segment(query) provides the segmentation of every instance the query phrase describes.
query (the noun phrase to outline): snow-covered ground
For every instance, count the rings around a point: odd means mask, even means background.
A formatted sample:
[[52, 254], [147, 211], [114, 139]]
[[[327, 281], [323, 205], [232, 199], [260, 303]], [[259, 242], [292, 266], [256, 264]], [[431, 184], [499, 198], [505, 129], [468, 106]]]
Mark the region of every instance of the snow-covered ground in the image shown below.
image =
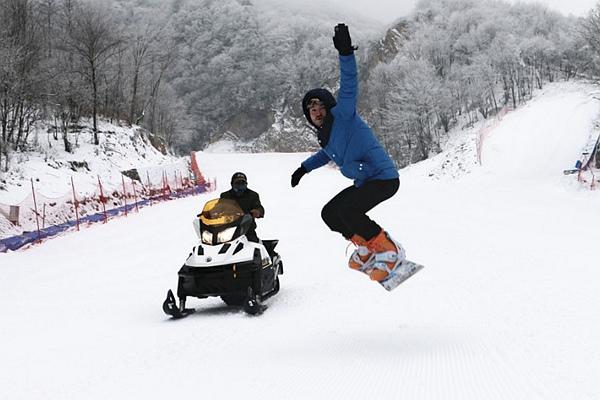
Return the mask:
[[[45, 226], [59, 224], [69, 220], [75, 220], [75, 211], [72, 206], [74, 190], [79, 201], [92, 198], [100, 199], [99, 180], [105, 196], [111, 197], [108, 207], [125, 204], [111, 195], [116, 192], [123, 193], [123, 183], [130, 196], [134, 190], [131, 179], [122, 175], [123, 171], [136, 169], [146, 189], [161, 187], [164, 178], [168, 179], [172, 188], [181, 187], [181, 178], [189, 175], [189, 159], [163, 154], [152, 145], [149, 132], [137, 126], [129, 127], [112, 124], [103, 120], [99, 120], [99, 146], [93, 145], [91, 122], [83, 119], [80, 131], [69, 133], [74, 149], [72, 153], [65, 152], [60, 134], [55, 140], [49, 130], [53, 127], [43, 122], [38, 123], [31, 135], [36, 143], [35, 150], [25, 153], [11, 153], [11, 168], [8, 173], [0, 172], [0, 239], [20, 234], [24, 231], [36, 230], [35, 207], [47, 218]], [[88, 201], [80, 204], [80, 216], [99, 211], [99, 202]], [[10, 206], [20, 206], [19, 226], [12, 225], [8, 220]], [[139, 183], [135, 189], [139, 196], [143, 188]], [[36, 205], [32, 193], [32, 180], [36, 195]]]
[[[31, 193], [30, 179], [34, 180], [37, 192], [49, 197], [59, 197], [72, 192], [70, 178], [74, 175], [76, 188], [81, 195], [92, 193], [98, 189], [98, 176], [102, 178], [103, 184], [108, 190], [121, 185], [121, 171], [138, 168], [143, 175], [143, 180], [147, 180], [146, 171], [150, 170], [150, 180], [158, 186], [162, 178], [161, 173], [156, 174], [150, 169], [159, 165], [168, 165], [181, 162], [178, 158], [168, 155], [164, 155], [151, 145], [147, 136], [148, 132], [137, 126], [131, 127], [115, 125], [103, 120], [98, 121], [100, 146], [92, 145], [92, 135], [91, 122], [83, 120], [81, 132], [69, 134], [75, 148], [73, 153], [65, 152], [61, 136], [55, 141], [50, 133], [45, 132], [51, 127], [41, 123], [32, 135], [37, 137], [37, 151], [10, 154], [12, 167], [10, 173], [3, 173], [0, 188], [0, 203], [17, 204]], [[69, 163], [80, 164], [75, 167]], [[78, 138], [75, 145], [75, 134]]]
[[430, 174], [445, 159], [441, 156], [402, 171], [400, 193], [370, 214], [405, 245], [409, 257], [427, 267], [391, 293], [346, 267], [346, 241], [328, 230], [319, 218], [322, 205], [349, 183], [333, 168], [323, 168], [304, 177], [297, 188], [289, 187], [290, 174], [308, 154], [201, 154], [199, 167], [226, 189], [230, 175], [238, 169], [247, 173], [250, 187], [260, 193], [267, 215], [259, 224], [259, 237], [280, 239], [279, 251], [285, 264], [281, 293], [266, 302], [270, 307], [261, 317], [249, 317], [241, 311], [226, 308], [218, 299], [189, 300], [200, 311], [183, 320], [171, 321], [160, 310], [167, 289], [176, 287], [176, 273], [196, 240], [190, 221], [212, 194], [162, 204], [118, 220], [54, 239], [25, 251], [0, 254], [0, 399], [163, 399], [167, 398], [328, 399], [600, 399], [600, 336], [598, 246], [600, 192], [591, 192], [561, 172], [575, 162], [597, 116], [600, 102], [592, 99], [590, 86], [557, 83], [524, 107], [508, 114], [486, 139], [482, 156], [483, 164], [460, 178]]

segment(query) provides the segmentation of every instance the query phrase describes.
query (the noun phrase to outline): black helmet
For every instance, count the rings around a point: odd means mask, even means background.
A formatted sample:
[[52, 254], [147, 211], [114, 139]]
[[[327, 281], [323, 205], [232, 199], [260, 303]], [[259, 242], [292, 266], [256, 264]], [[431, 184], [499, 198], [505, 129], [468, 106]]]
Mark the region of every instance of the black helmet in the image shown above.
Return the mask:
[[247, 179], [246, 175], [242, 172], [237, 172], [233, 174], [231, 178], [231, 184], [238, 183], [246, 183], [247, 185]]
[[241, 172], [238, 172], [234, 173], [231, 179], [231, 184], [234, 194], [239, 197], [243, 195], [243, 194], [247, 189], [247, 179], [245, 174]]

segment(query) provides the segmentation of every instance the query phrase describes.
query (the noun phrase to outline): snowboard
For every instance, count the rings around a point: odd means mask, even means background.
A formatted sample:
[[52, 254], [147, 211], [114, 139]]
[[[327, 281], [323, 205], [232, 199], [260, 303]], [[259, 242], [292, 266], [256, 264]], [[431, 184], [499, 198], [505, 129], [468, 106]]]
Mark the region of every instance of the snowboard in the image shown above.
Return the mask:
[[397, 287], [402, 283], [415, 274], [425, 267], [424, 266], [409, 260], [404, 260], [399, 266], [395, 268], [387, 278], [379, 282], [386, 290], [391, 291]]

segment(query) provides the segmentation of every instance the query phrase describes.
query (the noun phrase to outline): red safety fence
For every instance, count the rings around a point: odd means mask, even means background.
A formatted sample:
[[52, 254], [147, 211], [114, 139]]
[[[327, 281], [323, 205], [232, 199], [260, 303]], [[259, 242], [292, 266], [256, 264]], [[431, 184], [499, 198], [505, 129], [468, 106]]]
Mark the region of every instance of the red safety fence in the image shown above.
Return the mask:
[[597, 183], [600, 183], [600, 180], [596, 176], [593, 166], [589, 166], [584, 169], [580, 169], [577, 173], [577, 181], [584, 185], [589, 185], [589, 190], [595, 190], [597, 186]]
[[480, 165], [482, 165], [482, 155], [483, 145], [485, 140], [492, 130], [496, 128], [505, 115], [511, 110], [505, 105], [496, 115], [490, 122], [486, 123], [484, 127], [480, 129], [478, 133], [476, 138], [477, 142], [477, 158]]
[[43, 194], [36, 186], [42, 186], [43, 182], [30, 180], [31, 191], [24, 199], [14, 204], [0, 204], [0, 242], [10, 237], [25, 235], [29, 232], [37, 232], [36, 237], [51, 236], [41, 233], [52, 231], [51, 227], [67, 225], [79, 230], [81, 223], [106, 222], [113, 216], [121, 215], [126, 216], [131, 212], [138, 211], [141, 206], [151, 205], [168, 200], [216, 190], [216, 180], [206, 180], [203, 175], [200, 185], [197, 175], [179, 170], [165, 171], [161, 174], [146, 172], [144, 178], [140, 177], [139, 181], [122, 175], [119, 183], [114, 183], [114, 177], [110, 183], [98, 175], [95, 190], [89, 190], [89, 181], [86, 182], [88, 191], [79, 191], [77, 178], [70, 177], [65, 184], [70, 186], [70, 190], [63, 195], [50, 197]]

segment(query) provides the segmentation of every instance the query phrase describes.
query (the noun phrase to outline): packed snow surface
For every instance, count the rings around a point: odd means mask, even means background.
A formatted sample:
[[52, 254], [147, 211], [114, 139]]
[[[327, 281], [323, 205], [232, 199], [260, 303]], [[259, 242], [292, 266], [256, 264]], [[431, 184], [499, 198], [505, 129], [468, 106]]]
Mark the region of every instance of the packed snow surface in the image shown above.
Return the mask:
[[589, 86], [570, 84], [551, 85], [525, 107], [509, 113], [485, 139], [481, 167], [475, 165], [461, 177], [431, 175], [438, 157], [402, 170], [400, 191], [369, 214], [406, 247], [409, 258], [427, 267], [391, 293], [347, 267], [346, 241], [326, 228], [320, 217], [321, 207], [350, 182], [329, 166], [306, 175], [295, 189], [290, 188], [290, 174], [308, 154], [199, 154], [200, 168], [225, 191], [232, 173], [239, 170], [247, 173], [250, 187], [259, 192], [267, 215], [259, 222], [258, 235], [265, 239], [277, 238], [284, 265], [280, 293], [266, 302], [269, 308], [261, 317], [251, 317], [225, 306], [219, 299], [188, 300], [199, 311], [183, 320], [170, 320], [162, 313], [161, 304], [168, 288], [176, 288], [176, 274], [196, 240], [191, 221], [211, 194], [169, 202], [75, 233], [70, 233], [26, 250], [0, 255], [0, 399], [171, 399], [175, 398], [314, 399], [563, 399], [600, 399], [600, 338], [598, 238], [600, 195], [561, 173], [573, 164], [592, 129], [600, 105]]

